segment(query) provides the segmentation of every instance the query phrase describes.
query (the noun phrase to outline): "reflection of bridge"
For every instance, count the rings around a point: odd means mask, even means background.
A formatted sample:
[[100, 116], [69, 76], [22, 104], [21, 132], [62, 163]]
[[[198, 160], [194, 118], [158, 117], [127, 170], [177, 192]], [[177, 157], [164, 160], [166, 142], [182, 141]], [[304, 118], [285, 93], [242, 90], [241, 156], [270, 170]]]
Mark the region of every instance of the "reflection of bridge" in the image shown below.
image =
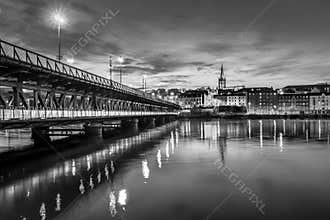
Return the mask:
[[[51, 209], [47, 210], [47, 219], [72, 219], [75, 215], [77, 220], [85, 213], [81, 211], [81, 207], [87, 204], [95, 204], [96, 201], [105, 202], [109, 205], [109, 190], [116, 191], [116, 196], [118, 196], [119, 190], [124, 187], [123, 181], [113, 181], [116, 177], [118, 169], [127, 165], [127, 158], [134, 158], [135, 162], [141, 164], [143, 160], [139, 155], [149, 149], [151, 141], [167, 139], [159, 143], [167, 143], [172, 136], [178, 142], [180, 137], [174, 131], [178, 124], [174, 122], [117, 140], [105, 140], [105, 142], [97, 142], [93, 144], [97, 150], [68, 158], [64, 161], [60, 158], [54, 157], [44, 158], [39, 161], [42, 166], [36, 166], [34, 161], [25, 162], [23, 171], [20, 166], [1, 166], [2, 183], [0, 186], [0, 201], [4, 202], [0, 211], [0, 215], [5, 219], [16, 219], [24, 213], [28, 219], [34, 219], [35, 214], [39, 214], [40, 206], [40, 195], [44, 195], [46, 207], [52, 207], [58, 193], [65, 196], [65, 201], [72, 201], [72, 204], [62, 202], [62, 212]], [[23, 206], [21, 213], [5, 211], [10, 210], [14, 207], [12, 201], [17, 201], [15, 207], [25, 204], [26, 200], [18, 199], [26, 196], [27, 192], [31, 194], [28, 196], [31, 206]], [[106, 198], [100, 198], [100, 193], [96, 193], [89, 187], [92, 181], [99, 192], [103, 192], [107, 191]], [[114, 203], [117, 206], [118, 212], [121, 204], [115, 199]], [[169, 134], [173, 132], [173, 136]]]
[[175, 112], [179, 107], [178, 105], [155, 98], [141, 91], [60, 62], [45, 56], [0, 40], [0, 129], [16, 127], [40, 126], [56, 124], [101, 121], [109, 119], [139, 118], [172, 116], [177, 114]]

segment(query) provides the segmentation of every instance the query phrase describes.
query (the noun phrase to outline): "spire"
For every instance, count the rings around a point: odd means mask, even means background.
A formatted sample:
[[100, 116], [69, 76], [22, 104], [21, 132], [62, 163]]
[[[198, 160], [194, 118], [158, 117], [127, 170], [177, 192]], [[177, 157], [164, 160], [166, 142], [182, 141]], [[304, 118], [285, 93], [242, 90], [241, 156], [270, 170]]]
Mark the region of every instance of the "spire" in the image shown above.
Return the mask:
[[223, 65], [222, 63], [220, 70], [220, 76], [218, 80], [218, 88], [219, 90], [222, 89], [226, 88], [226, 81], [224, 71]]
[[220, 74], [220, 78], [224, 78], [223, 64], [221, 65]]

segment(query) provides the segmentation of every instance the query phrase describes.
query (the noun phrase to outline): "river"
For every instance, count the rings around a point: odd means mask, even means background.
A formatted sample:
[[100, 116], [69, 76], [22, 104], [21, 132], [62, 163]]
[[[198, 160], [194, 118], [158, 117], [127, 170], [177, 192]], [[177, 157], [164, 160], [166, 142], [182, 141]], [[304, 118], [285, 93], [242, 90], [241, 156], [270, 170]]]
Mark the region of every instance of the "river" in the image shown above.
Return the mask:
[[[59, 156], [55, 154], [40, 159], [17, 164], [11, 167], [5, 166], [0, 168], [0, 219], [77, 219], [156, 219], [161, 220], [188, 219], [330, 219], [330, 152], [329, 127], [330, 121], [326, 120], [184, 120], [147, 130], [130, 133], [119, 139], [95, 137], [81, 140], [79, 146]], [[15, 135], [2, 132], [2, 148], [8, 143], [10, 148], [30, 143], [25, 132]]]

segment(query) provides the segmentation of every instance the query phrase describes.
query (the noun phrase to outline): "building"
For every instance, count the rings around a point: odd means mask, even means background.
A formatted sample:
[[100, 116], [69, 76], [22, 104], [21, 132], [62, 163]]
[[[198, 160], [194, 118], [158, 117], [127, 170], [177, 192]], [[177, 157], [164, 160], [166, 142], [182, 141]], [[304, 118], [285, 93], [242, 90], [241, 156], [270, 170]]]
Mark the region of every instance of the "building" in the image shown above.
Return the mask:
[[217, 89], [212, 89], [209, 87], [204, 87], [194, 90], [171, 89], [167, 90], [163, 89], [153, 90], [153, 95], [178, 104], [184, 109], [202, 108], [205, 109], [218, 109], [219, 111], [230, 112], [246, 112], [252, 114], [330, 114], [330, 84], [326, 83], [322, 83], [310, 85], [292, 85], [276, 90], [271, 87], [259, 87], [245, 88], [245, 86], [227, 86], [223, 65], [221, 65]]
[[245, 93], [243, 92], [235, 92], [231, 94], [228, 94], [227, 97], [227, 105], [230, 106], [247, 106], [247, 97]]
[[224, 70], [223, 65], [221, 65], [220, 73], [220, 77], [218, 79], [218, 89], [219, 91], [222, 90], [226, 88], [226, 80]]
[[225, 90], [219, 91], [219, 94], [214, 96], [217, 100], [218, 99], [219, 106], [246, 106], [247, 104], [247, 97], [245, 91], [241, 89], [242, 90], [237, 90], [237, 91], [232, 89], [229, 89]]
[[227, 104], [227, 98], [226, 94], [222, 93], [220, 94], [214, 95], [214, 99], [218, 100], [217, 101], [217, 106], [226, 106]]
[[285, 93], [330, 93], [330, 84], [326, 83], [318, 83], [320, 84], [304, 85], [292, 85], [282, 88], [282, 92]]
[[167, 89], [159, 88], [161, 89], [154, 89], [148, 92], [148, 93], [154, 97], [155, 97], [166, 100], [167, 101], [172, 102], [178, 104], [178, 98], [181, 93], [185, 91], [182, 89], [175, 88]]
[[278, 107], [278, 94], [276, 90], [275, 90], [271, 87], [256, 87], [252, 88], [248, 88], [244, 89], [247, 95], [247, 109], [249, 113], [262, 114], [267, 114], [276, 112]]
[[308, 114], [310, 111], [310, 94], [308, 93], [280, 93], [278, 97], [278, 102], [279, 108], [278, 106], [278, 111], [283, 114]]
[[166, 89], [160, 88], [158, 89], [154, 89], [148, 92], [150, 94], [155, 97], [162, 99], [164, 99], [165, 96], [167, 96], [167, 92]]
[[214, 97], [218, 94], [218, 93], [217, 89], [214, 89], [208, 88], [207, 92], [208, 92], [207, 96], [206, 97], [204, 107], [211, 107], [209, 108], [219, 106], [219, 104], [220, 104], [218, 99]]
[[164, 100], [172, 102], [178, 104], [178, 99], [180, 94], [181, 94], [180, 90], [176, 88], [171, 88], [173, 89], [169, 89], [168, 88], [167, 93], [164, 97]]
[[261, 114], [265, 114], [276, 113], [278, 106], [278, 92], [271, 87], [262, 87], [246, 88], [241, 86], [239, 87], [227, 88], [224, 90], [219, 91], [219, 93], [216, 97], [219, 101], [219, 106], [243, 106], [247, 108], [248, 113]]
[[315, 114], [322, 114], [322, 115], [326, 114], [330, 114], [330, 93], [319, 93], [317, 94], [311, 94], [310, 97], [310, 103], [309, 105], [310, 109], [310, 113]]
[[280, 90], [279, 99], [279, 108], [280, 112], [290, 114], [307, 114], [311, 113], [316, 114], [327, 114], [327, 98], [330, 91], [330, 84], [326, 83], [318, 83], [320, 84], [304, 85], [291, 85], [285, 87]]
[[204, 107], [206, 103], [206, 99], [208, 95], [208, 91], [204, 90], [189, 90], [185, 92], [180, 94], [178, 99], [179, 101], [179, 105], [184, 109], [190, 109], [198, 107]]

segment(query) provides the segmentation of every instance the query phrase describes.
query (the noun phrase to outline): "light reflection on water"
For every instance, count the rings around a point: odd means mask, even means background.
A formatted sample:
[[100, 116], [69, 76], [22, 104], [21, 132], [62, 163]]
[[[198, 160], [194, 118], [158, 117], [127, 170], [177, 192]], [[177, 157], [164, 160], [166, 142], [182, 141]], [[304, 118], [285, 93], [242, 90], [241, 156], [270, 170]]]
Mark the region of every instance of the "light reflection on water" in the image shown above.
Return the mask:
[[[31, 138], [32, 134], [31, 133], [31, 128], [25, 128], [21, 129], [14, 129], [0, 130], [0, 153], [13, 150], [19, 150], [27, 148], [32, 146], [33, 145], [33, 141]], [[66, 128], [83, 129], [83, 124], [79, 124], [77, 125], [55, 126], [54, 126], [50, 128], [57, 129]], [[52, 141], [61, 139], [66, 138], [68, 137], [66, 136], [51, 136]], [[74, 133], [77, 134], [77, 132]]]
[[29, 145], [33, 144], [33, 141], [31, 139], [31, 134], [30, 129], [11, 129], [7, 130], [0, 130], [0, 153], [3, 152], [10, 150], [17, 149], [22, 149], [28, 146]]
[[[307, 182], [311, 188], [317, 188], [325, 193], [330, 188], [322, 182], [330, 178], [321, 175], [330, 171], [330, 163], [326, 156], [330, 156], [329, 139], [329, 120], [239, 120], [235, 121], [219, 120], [204, 121], [200, 120], [190, 120], [145, 131], [137, 135], [106, 144], [105, 148], [83, 156], [58, 163], [51, 167], [31, 174], [27, 173], [24, 178], [13, 179], [5, 174], [6, 170], [2, 171], [3, 178], [0, 190], [0, 201], [4, 204], [0, 210], [0, 216], [4, 216], [8, 219], [34, 219], [59, 217], [59, 219], [88, 219], [92, 216], [96, 219], [105, 219], [121, 217], [132, 219], [191, 219], [197, 216], [199, 220], [207, 216], [209, 211], [232, 190], [226, 178], [218, 174], [216, 168], [211, 165], [217, 158], [241, 174], [245, 173], [265, 156], [269, 159], [261, 165], [255, 179], [251, 180], [250, 184], [270, 208], [278, 209], [288, 216], [290, 211], [281, 205], [278, 196], [282, 193], [289, 193], [288, 188], [298, 180], [304, 182], [300, 188], [305, 191]], [[259, 215], [243, 198], [236, 196], [231, 202], [236, 205], [240, 205], [242, 212], [246, 218], [253, 218]], [[229, 208], [215, 216], [238, 215], [234, 209]], [[306, 179], [311, 170], [316, 172], [310, 175], [316, 179], [313, 183]], [[329, 196], [322, 196], [320, 202], [330, 202]], [[272, 217], [277, 216], [276, 211], [268, 211]], [[320, 212], [324, 211], [322, 204], [317, 204]], [[150, 210], [151, 205], [159, 205], [156, 210]], [[272, 188], [276, 186], [283, 191], [278, 192]], [[207, 203], [199, 204], [207, 198]], [[313, 192], [306, 192], [307, 197]], [[293, 172], [296, 176], [292, 177]]]
[[[158, 138], [168, 133], [172, 128], [176, 126], [176, 123], [173, 123], [151, 130], [146, 131], [134, 136], [121, 139], [109, 144], [106, 148], [84, 156], [61, 162], [52, 167], [37, 173], [27, 174], [26, 178], [15, 180], [11, 184], [6, 184], [6, 177], [12, 178], [10, 169], [6, 170], [1, 170], [2, 184], [0, 190], [0, 201], [5, 201], [9, 208], [14, 209], [18, 200], [23, 199], [29, 201], [33, 201], [35, 197], [39, 196], [40, 191], [44, 190], [49, 193], [46, 197], [51, 195], [54, 192], [49, 192], [43, 187], [49, 188], [54, 187], [67, 192], [66, 188], [62, 189], [62, 184], [66, 183], [70, 183], [69, 189], [74, 185], [76, 178], [80, 178], [77, 185], [77, 192], [83, 194], [92, 190], [103, 181], [109, 181], [113, 182], [113, 176], [116, 171], [115, 161], [122, 155], [138, 149], [133, 149], [148, 142]], [[58, 191], [55, 198], [46, 198], [49, 203], [53, 204], [52, 200], [56, 201], [55, 208], [51, 207], [47, 207], [47, 202], [42, 201], [38, 204], [39, 208], [39, 216], [43, 219], [56, 215], [53, 211], [59, 212], [61, 208], [61, 195]], [[111, 203], [116, 203], [116, 199], [114, 199], [115, 193], [120, 193], [119, 198], [121, 206], [126, 206], [127, 191], [123, 189], [117, 192], [113, 191], [111, 198]], [[30, 214], [29, 208], [20, 206], [28, 214], [21, 213], [18, 217], [23, 218], [30, 215], [27, 219], [36, 218], [37, 212]], [[8, 216], [8, 219], [14, 218], [15, 212], [8, 213], [5, 211], [10, 209], [0, 209], [0, 216]], [[144, 175], [147, 180], [149, 171], [145, 160]], [[113, 209], [110, 213], [114, 213]], [[66, 201], [66, 204], [71, 201]]]

